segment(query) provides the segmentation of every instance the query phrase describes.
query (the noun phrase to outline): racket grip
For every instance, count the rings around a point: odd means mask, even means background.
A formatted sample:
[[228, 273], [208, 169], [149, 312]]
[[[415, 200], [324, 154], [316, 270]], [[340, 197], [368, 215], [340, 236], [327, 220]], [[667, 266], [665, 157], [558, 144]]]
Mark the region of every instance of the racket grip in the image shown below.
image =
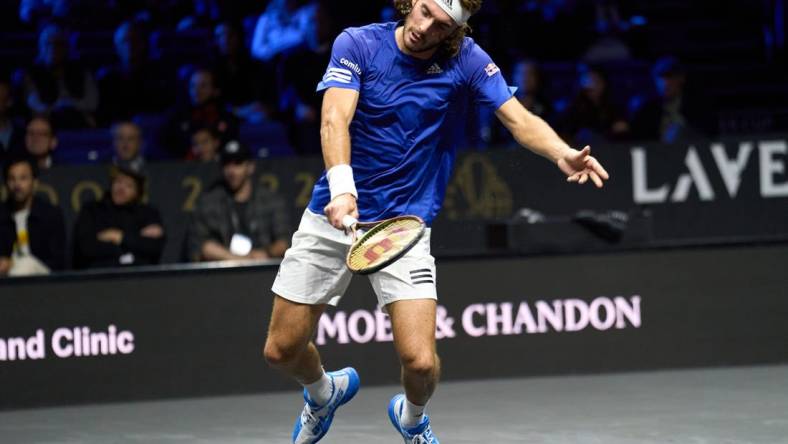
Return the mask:
[[352, 230], [354, 226], [358, 223], [357, 219], [349, 215], [345, 215], [342, 220], [342, 223], [346, 230]]

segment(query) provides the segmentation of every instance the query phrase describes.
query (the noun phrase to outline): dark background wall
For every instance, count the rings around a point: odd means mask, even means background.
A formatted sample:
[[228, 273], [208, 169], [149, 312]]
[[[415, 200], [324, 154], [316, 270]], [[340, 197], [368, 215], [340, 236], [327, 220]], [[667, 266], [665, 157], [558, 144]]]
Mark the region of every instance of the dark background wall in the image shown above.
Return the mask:
[[[678, 367], [787, 362], [788, 296], [784, 281], [788, 250], [785, 246], [674, 250], [565, 257], [485, 258], [440, 261], [438, 281], [440, 304], [444, 308], [439, 317], [438, 342], [446, 380], [549, 374], [619, 371]], [[201, 268], [11, 280], [0, 281], [0, 339], [33, 337], [41, 328], [46, 342], [45, 359], [0, 360], [0, 408], [12, 408], [57, 404], [245, 393], [296, 388], [292, 383], [266, 367], [261, 355], [271, 303], [270, 286], [277, 268], [273, 266], [226, 269]], [[365, 279], [356, 278], [338, 310], [331, 309], [323, 322], [353, 331], [344, 345], [323, 330], [321, 348], [327, 368], [356, 365], [365, 384], [395, 383], [399, 376], [396, 357], [390, 342], [359, 342], [352, 339], [368, 339], [367, 328], [386, 326], [374, 320], [375, 299]], [[590, 323], [578, 331], [570, 331], [564, 309], [560, 329], [550, 323], [529, 333], [525, 323], [520, 334], [475, 337], [468, 333], [487, 328], [489, 313], [500, 313], [504, 303], [513, 303], [515, 318], [523, 302], [538, 324], [540, 304], [565, 304], [575, 299], [590, 305], [625, 303], [632, 311], [602, 330]], [[131, 354], [61, 358], [54, 355], [50, 340], [56, 328], [88, 327], [92, 332], [108, 331], [110, 324], [135, 336]], [[463, 327], [464, 313], [475, 308], [470, 329]], [[595, 313], [603, 323], [609, 314], [603, 309]], [[634, 317], [635, 300], [639, 301], [639, 317]], [[504, 323], [495, 324], [502, 333]]]

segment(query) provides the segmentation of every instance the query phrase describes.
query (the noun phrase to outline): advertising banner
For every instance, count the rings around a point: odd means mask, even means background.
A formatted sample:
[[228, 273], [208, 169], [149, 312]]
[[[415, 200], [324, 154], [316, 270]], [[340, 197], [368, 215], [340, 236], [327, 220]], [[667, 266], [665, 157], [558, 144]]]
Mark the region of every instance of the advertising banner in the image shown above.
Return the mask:
[[[788, 361], [788, 292], [785, 281], [788, 246], [755, 247], [551, 257], [439, 260], [437, 278], [439, 304], [436, 334], [445, 380], [508, 377], [784, 362]], [[248, 393], [277, 390], [299, 390], [295, 384], [268, 368], [261, 355], [273, 299], [269, 289], [277, 270], [276, 266], [120, 272], [0, 281], [0, 408]], [[339, 307], [329, 309], [320, 320], [314, 339], [328, 369], [356, 366], [365, 385], [396, 383], [399, 378], [398, 360], [393, 348], [390, 319], [375, 306], [376, 299], [366, 278], [356, 277]]]

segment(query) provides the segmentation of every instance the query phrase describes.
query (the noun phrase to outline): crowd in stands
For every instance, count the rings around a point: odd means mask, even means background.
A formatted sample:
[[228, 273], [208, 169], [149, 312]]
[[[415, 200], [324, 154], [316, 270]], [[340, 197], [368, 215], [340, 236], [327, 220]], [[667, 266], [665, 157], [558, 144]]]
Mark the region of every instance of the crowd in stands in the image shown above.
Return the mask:
[[[167, 237], [158, 211], [142, 201], [147, 161], [178, 160], [220, 164], [224, 181], [202, 195], [189, 231], [188, 256], [191, 260], [260, 259], [283, 255], [291, 229], [279, 198], [257, 187], [252, 179], [259, 146], [244, 139], [252, 133], [269, 145], [282, 133], [290, 155], [319, 155], [320, 96], [314, 91], [328, 63], [333, 40], [344, 27], [397, 19], [390, 0], [351, 2], [336, 0], [0, 0], [4, 13], [0, 23], [0, 35], [5, 35], [0, 72], [0, 157], [7, 200], [0, 208], [0, 274], [60, 270], [68, 253], [75, 268], [157, 264]], [[714, 135], [718, 128], [713, 108], [685, 63], [675, 57], [644, 49], [639, 31], [646, 22], [631, 2], [611, 0], [485, 0], [483, 10], [472, 20], [473, 36], [492, 55], [516, 90], [516, 98], [529, 110], [550, 122], [566, 140], [578, 145], [643, 140], [674, 142]], [[73, 231], [74, 251], [65, 253], [63, 214], [33, 194], [37, 175], [57, 163], [103, 161], [112, 164], [111, 185], [103, 199], [82, 208]], [[510, 146], [514, 142], [490, 112], [471, 113], [464, 147]], [[81, 149], [65, 136], [76, 132], [108, 134], [107, 154], [88, 158], [69, 155]]]
[[[115, 126], [116, 142], [124, 147], [118, 150], [118, 161], [109, 168], [110, 184], [102, 199], [82, 205], [71, 233], [71, 250], [67, 251], [67, 231], [62, 210], [35, 192], [40, 171], [39, 162], [29, 155], [15, 155], [8, 159], [3, 169], [7, 199], [0, 206], [0, 276], [24, 276], [48, 274], [65, 269], [67, 262], [76, 269], [108, 268], [159, 264], [167, 240], [166, 225], [156, 207], [144, 201], [147, 180], [142, 163], [136, 162], [139, 142], [138, 130], [133, 123], [126, 122]], [[254, 179], [256, 164], [251, 151], [236, 140], [223, 145], [217, 156], [222, 178], [199, 197], [186, 238], [187, 259], [193, 261], [255, 261], [282, 257], [289, 244], [292, 227], [286, 201]]]

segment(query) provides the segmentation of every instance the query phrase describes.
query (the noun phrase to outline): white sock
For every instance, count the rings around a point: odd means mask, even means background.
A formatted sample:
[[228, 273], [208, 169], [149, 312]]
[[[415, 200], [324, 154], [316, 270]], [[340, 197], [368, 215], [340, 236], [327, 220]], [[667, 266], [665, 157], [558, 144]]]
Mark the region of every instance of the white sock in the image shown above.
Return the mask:
[[332, 379], [323, 371], [321, 378], [312, 383], [303, 385], [307, 391], [312, 402], [318, 406], [323, 406], [330, 400], [333, 389]]
[[412, 403], [406, 398], [404, 402], [402, 413], [400, 420], [403, 427], [408, 428], [414, 428], [420, 424], [424, 415], [424, 411], [426, 406], [422, 406], [418, 405]]

